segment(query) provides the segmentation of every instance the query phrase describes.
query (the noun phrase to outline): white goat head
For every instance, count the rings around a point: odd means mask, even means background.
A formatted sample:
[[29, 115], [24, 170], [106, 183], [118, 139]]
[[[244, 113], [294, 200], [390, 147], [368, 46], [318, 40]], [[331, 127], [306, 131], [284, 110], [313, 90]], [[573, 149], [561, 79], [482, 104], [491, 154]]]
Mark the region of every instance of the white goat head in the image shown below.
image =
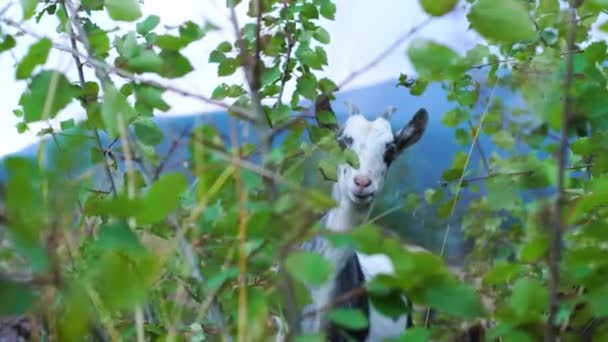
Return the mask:
[[[357, 169], [346, 163], [339, 165], [337, 182], [340, 200], [347, 200], [356, 205], [367, 207], [373, 202], [375, 195], [381, 191], [384, 185], [387, 170], [393, 161], [406, 149], [419, 141], [425, 131], [428, 120], [428, 115], [425, 109], [419, 109], [411, 120], [398, 132], [394, 133], [388, 120], [384, 115], [371, 121], [359, 113], [358, 109], [351, 107], [351, 114], [341, 127], [334, 125], [320, 124], [335, 131], [337, 140], [343, 149], [349, 148], [355, 152], [359, 159], [359, 165]], [[327, 97], [323, 96], [317, 101], [316, 109], [318, 113], [321, 110], [333, 113]]]

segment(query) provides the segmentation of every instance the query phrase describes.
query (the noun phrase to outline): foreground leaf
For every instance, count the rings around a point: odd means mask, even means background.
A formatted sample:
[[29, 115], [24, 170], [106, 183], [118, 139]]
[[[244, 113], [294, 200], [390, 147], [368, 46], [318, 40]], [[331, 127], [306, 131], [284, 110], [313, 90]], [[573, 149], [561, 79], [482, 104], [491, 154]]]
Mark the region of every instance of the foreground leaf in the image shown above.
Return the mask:
[[534, 24], [531, 20], [527, 10], [521, 1], [513, 0], [503, 0], [499, 1], [491, 0], [478, 0], [472, 8], [467, 17], [470, 21], [471, 27], [481, 34], [484, 38], [506, 43], [514, 43], [520, 41], [534, 39], [537, 35]]
[[356, 309], [347, 309], [339, 308], [331, 311], [329, 315], [329, 319], [343, 327], [351, 329], [365, 329], [368, 325], [368, 321], [361, 311]]
[[454, 7], [458, 4], [458, 0], [420, 0], [420, 3], [423, 9], [429, 14], [433, 16], [441, 16], [453, 10]]
[[21, 97], [19, 103], [23, 108], [25, 123], [42, 120], [55, 117], [61, 109], [65, 108], [72, 100], [76, 93], [75, 89], [63, 73], [57, 71], [45, 70], [33, 77], [26, 92]]
[[295, 251], [286, 258], [285, 265], [286, 268], [294, 278], [308, 285], [317, 286], [324, 284], [329, 279], [329, 275], [332, 269], [331, 264], [324, 258], [320, 255], [312, 252], [302, 251]]
[[134, 21], [141, 17], [142, 13], [139, 4], [136, 0], [105, 0], [105, 6], [108, 13], [111, 18], [118, 21]]
[[46, 61], [50, 50], [52, 46], [51, 40], [47, 38], [42, 38], [37, 42], [31, 45], [27, 53], [23, 58], [17, 67], [16, 74], [16, 79], [25, 79], [29, 77], [32, 73], [34, 69], [37, 65], [43, 65]]

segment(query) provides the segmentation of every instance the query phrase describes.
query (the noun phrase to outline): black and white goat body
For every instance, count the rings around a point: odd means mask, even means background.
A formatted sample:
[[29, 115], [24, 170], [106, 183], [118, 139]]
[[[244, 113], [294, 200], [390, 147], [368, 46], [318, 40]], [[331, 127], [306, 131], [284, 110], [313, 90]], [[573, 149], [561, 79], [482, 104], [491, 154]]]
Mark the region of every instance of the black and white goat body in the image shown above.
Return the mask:
[[[338, 205], [325, 214], [322, 220], [326, 229], [337, 232], [348, 231], [364, 223], [368, 219], [375, 197], [383, 188], [387, 172], [392, 162], [407, 148], [418, 142], [427, 127], [428, 117], [426, 110], [420, 108], [409, 123], [399, 131], [394, 133], [386, 115], [371, 121], [367, 119], [356, 110], [351, 110], [351, 114], [341, 127], [333, 126], [340, 146], [351, 149], [358, 155], [359, 167], [355, 168], [347, 164], [339, 165], [337, 182], [333, 185], [332, 194]], [[299, 328], [302, 333], [325, 333], [329, 341], [346, 341], [345, 333], [349, 335], [349, 340], [374, 342], [401, 335], [411, 323], [411, 317], [404, 315], [396, 318], [386, 317], [376, 310], [366, 296], [356, 296], [339, 304], [339, 306], [360, 309], [367, 317], [370, 324], [367, 328], [355, 331], [348, 331], [336, 326], [327, 320], [327, 307], [332, 305], [336, 299], [354, 289], [362, 287], [368, 281], [378, 274], [391, 274], [394, 270], [391, 260], [385, 254], [365, 255], [350, 248], [335, 248], [320, 234], [302, 244], [301, 248], [319, 253], [332, 263], [336, 271], [327, 283], [321, 286], [308, 288], [312, 302], [303, 310]], [[324, 98], [317, 103], [317, 109], [332, 110], [328, 100]]]

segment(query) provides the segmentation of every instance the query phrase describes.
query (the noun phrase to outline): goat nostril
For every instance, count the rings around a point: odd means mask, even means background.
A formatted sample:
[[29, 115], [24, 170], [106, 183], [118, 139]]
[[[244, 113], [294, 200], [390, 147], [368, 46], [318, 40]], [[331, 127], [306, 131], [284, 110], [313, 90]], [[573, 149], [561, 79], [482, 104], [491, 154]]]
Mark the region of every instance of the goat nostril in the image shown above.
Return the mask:
[[365, 188], [366, 187], [370, 186], [372, 182], [370, 178], [365, 176], [358, 175], [354, 177], [354, 182], [357, 186]]

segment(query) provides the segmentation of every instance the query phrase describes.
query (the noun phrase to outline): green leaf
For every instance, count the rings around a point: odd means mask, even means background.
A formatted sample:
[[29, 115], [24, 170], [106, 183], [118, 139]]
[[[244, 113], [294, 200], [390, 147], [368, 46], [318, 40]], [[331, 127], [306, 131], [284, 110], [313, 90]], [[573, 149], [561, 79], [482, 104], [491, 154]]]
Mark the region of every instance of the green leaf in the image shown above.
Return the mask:
[[193, 71], [193, 68], [189, 60], [180, 53], [176, 51], [164, 50], [159, 54], [164, 59], [165, 64], [161, 73], [159, 75], [172, 79], [181, 77]]
[[22, 284], [17, 283], [6, 280], [0, 280], [0, 301], [2, 304], [0, 307], [0, 316], [15, 316], [27, 313], [28, 311], [35, 303], [37, 296], [31, 288]]
[[156, 223], [164, 219], [171, 212], [178, 207], [182, 193], [187, 189], [187, 181], [184, 175], [177, 173], [165, 173], [154, 183], [151, 186], [144, 198], [144, 210], [137, 215], [138, 224], [151, 224]]
[[328, 31], [322, 27], [318, 27], [313, 33], [313, 38], [314, 38], [318, 41], [323, 44], [329, 44], [330, 42], [330, 36]]
[[223, 53], [227, 53], [231, 51], [232, 49], [232, 45], [231, 43], [227, 41], [224, 41], [220, 43], [216, 48], [217, 51]]
[[428, 304], [442, 312], [464, 318], [470, 319], [484, 315], [484, 310], [480, 300], [477, 294], [473, 288], [467, 285], [459, 283], [440, 283], [431, 285], [429, 283], [429, 287], [425, 292], [425, 299]]
[[296, 82], [296, 90], [299, 94], [308, 99], [313, 100], [316, 98], [317, 94], [316, 90], [317, 86], [317, 80], [313, 74], [306, 73], [299, 77]]
[[426, 328], [414, 326], [415, 327], [409, 328], [405, 331], [405, 334], [399, 337], [395, 338], [386, 339], [385, 342], [426, 342], [431, 340], [431, 331]]
[[135, 130], [136, 136], [140, 139], [142, 143], [153, 146], [161, 143], [163, 138], [163, 133], [156, 124], [151, 118], [143, 118], [136, 120], [133, 125]]
[[105, 7], [111, 19], [118, 21], [134, 21], [141, 17], [142, 13], [139, 4], [137, 0], [105, 0]]
[[36, 7], [39, 1], [37, 0], [20, 0], [21, 5], [22, 9], [23, 17], [24, 20], [30, 19], [34, 14], [36, 9]]
[[101, 110], [102, 118], [105, 128], [111, 136], [116, 137], [120, 135], [120, 131], [118, 117], [122, 117], [122, 124], [125, 125], [125, 130], [133, 118], [135, 118], [136, 114], [132, 106], [128, 102], [125, 96], [118, 91], [112, 84], [108, 83], [104, 86], [103, 102]]
[[408, 52], [409, 57], [416, 70], [423, 78], [431, 80], [440, 80], [446, 78], [456, 78], [461, 76], [463, 72], [467, 70], [469, 66], [462, 57], [448, 47], [433, 41], [421, 38], [418, 38], [411, 43]]
[[501, 130], [492, 135], [492, 140], [497, 146], [497, 147], [505, 149], [511, 149], [514, 147], [515, 143], [515, 139], [511, 134], [511, 133], [506, 130]]
[[295, 251], [286, 258], [285, 263], [286, 268], [294, 278], [305, 284], [313, 286], [319, 286], [325, 283], [329, 278], [330, 273], [332, 270], [332, 266], [325, 258], [318, 254], [306, 251]]
[[164, 50], [178, 51], [187, 46], [191, 42], [181, 37], [165, 34], [161, 35], [157, 35], [155, 39], [155, 45]]
[[119, 250], [136, 255], [145, 251], [144, 247], [135, 233], [130, 229], [126, 223], [120, 222], [107, 224], [102, 225], [99, 229], [97, 244], [100, 247], [107, 250]]
[[15, 47], [16, 46], [16, 42], [13, 36], [11, 35], [5, 35], [2, 37], [2, 41], [0, 43], [0, 53], [11, 49]]
[[50, 50], [52, 46], [52, 41], [47, 38], [42, 38], [37, 42], [31, 45], [27, 53], [21, 61], [17, 67], [16, 74], [16, 79], [25, 79], [29, 77], [32, 73], [34, 69], [37, 65], [43, 65], [46, 61]]
[[137, 33], [138, 33], [145, 36], [146, 35], [154, 29], [160, 22], [160, 17], [156, 15], [150, 15], [144, 20], [136, 25], [136, 29]]
[[588, 301], [594, 313], [600, 317], [604, 317], [608, 316], [608, 287], [604, 286], [599, 288], [591, 290], [587, 296], [588, 297]]
[[445, 113], [441, 120], [441, 121], [446, 127], [453, 128], [464, 122], [469, 119], [469, 112], [465, 111], [458, 107]]
[[330, 20], [334, 20], [335, 18], [336, 6], [332, 1], [333, 0], [323, 0], [321, 1], [320, 10], [320, 14], [325, 18]]
[[345, 149], [344, 153], [345, 161], [354, 168], [358, 169], [360, 165], [359, 158], [356, 152], [353, 150], [349, 148], [350, 149]]
[[263, 70], [261, 76], [261, 80], [262, 86], [265, 86], [274, 83], [280, 79], [281, 75], [281, 70], [279, 66], [279, 65], [274, 66], [274, 67]]
[[531, 40], [536, 38], [537, 34], [535, 27], [526, 8], [522, 2], [517, 0], [503, 0], [499, 1], [491, 0], [478, 0], [473, 6], [467, 16], [473, 29], [480, 33], [484, 38], [506, 43], [513, 43], [526, 40]]
[[218, 76], [222, 77], [227, 76], [234, 74], [234, 73], [238, 67], [238, 63], [236, 59], [232, 58], [227, 58], [223, 60], [222, 60], [218, 66]]
[[361, 311], [357, 309], [352, 309], [338, 308], [331, 311], [328, 316], [330, 320], [339, 325], [346, 328], [353, 329], [365, 329], [368, 325], [368, 321], [365, 315]]
[[488, 195], [488, 208], [492, 210], [499, 210], [503, 209], [508, 210], [516, 209], [521, 205], [521, 201], [516, 184], [510, 177], [495, 177], [487, 180]]
[[453, 10], [456, 5], [458, 4], [458, 0], [419, 0], [422, 7], [427, 13], [433, 16], [441, 16]]
[[162, 111], [166, 111], [170, 109], [170, 106], [166, 103], [162, 97], [164, 91], [156, 87], [140, 85], [135, 87], [136, 100], [136, 105], [139, 105], [141, 109], [143, 105], [144, 106], [151, 110], [155, 108]]
[[137, 73], [150, 72], [162, 72], [163, 68], [165, 62], [162, 57], [157, 54], [153, 51], [149, 50], [143, 50], [141, 53], [134, 57], [129, 59], [128, 62], [130, 69]]
[[319, 168], [324, 178], [328, 180], [335, 181], [337, 181], [337, 163], [333, 160], [329, 159], [325, 158], [327, 159], [322, 159], [319, 163]]
[[34, 76], [31, 81], [26, 92], [22, 94], [19, 103], [23, 108], [24, 114], [24, 119], [26, 123], [55, 117], [59, 111], [67, 106], [78, 93], [63, 73], [51, 70], [45, 70]]
[[517, 316], [521, 320], [528, 320], [538, 318], [548, 309], [549, 298], [548, 289], [539, 280], [532, 278], [522, 278], [515, 283], [513, 287], [512, 293], [508, 300], [508, 304], [510, 308]]

